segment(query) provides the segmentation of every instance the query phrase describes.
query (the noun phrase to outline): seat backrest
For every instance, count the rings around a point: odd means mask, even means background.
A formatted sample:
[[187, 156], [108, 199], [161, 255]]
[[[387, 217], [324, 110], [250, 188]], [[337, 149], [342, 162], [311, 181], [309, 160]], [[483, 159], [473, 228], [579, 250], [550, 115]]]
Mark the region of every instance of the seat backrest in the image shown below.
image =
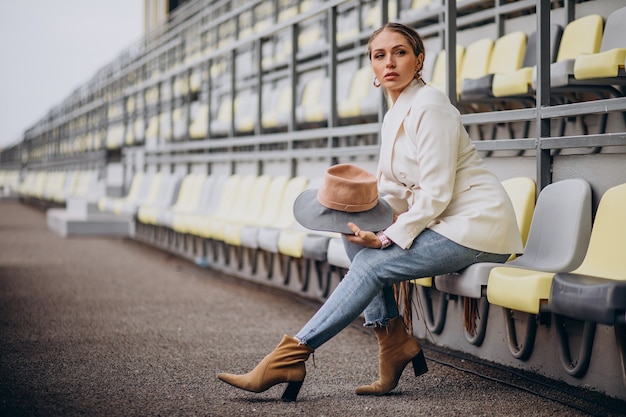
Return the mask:
[[189, 173], [183, 179], [180, 186], [176, 201], [172, 208], [172, 209], [177, 210], [185, 210], [189, 207], [193, 197], [197, 190], [197, 184], [199, 183], [200, 175]]
[[220, 198], [222, 194], [222, 188], [229, 177], [225, 176], [212, 175], [202, 176], [202, 179], [196, 199], [190, 206], [195, 214], [212, 215], [216, 213], [220, 204]]
[[[446, 50], [441, 50], [436, 57], [435, 63], [433, 67], [431, 79], [427, 84], [439, 89], [445, 93], [446, 86], [446, 73], [447, 55]], [[458, 88], [460, 74], [465, 52], [465, 48], [460, 45], [456, 45], [456, 66], [457, 86]]]
[[602, 40], [603, 26], [603, 19], [600, 15], [592, 14], [575, 20], [569, 23], [564, 29], [561, 40], [557, 57], [557, 62], [575, 58], [581, 54], [591, 54], [599, 52]]
[[598, 276], [605, 278], [620, 280], [626, 280], [626, 189], [626, 183], [611, 188], [605, 192], [600, 201], [596, 214], [586, 255], [581, 265], [573, 272], [587, 275]]
[[270, 175], [261, 175], [254, 178], [246, 200], [246, 203], [241, 212], [242, 216], [238, 219], [234, 219], [242, 223], [252, 224], [257, 222], [261, 215], [262, 211], [266, 204], [268, 191], [272, 178]]
[[489, 65], [494, 44], [493, 40], [489, 38], [483, 38], [467, 46], [461, 67], [460, 77], [460, 82], [465, 79], [476, 79], [488, 74]]
[[526, 244], [532, 218], [535, 207], [536, 186], [535, 181], [528, 177], [517, 177], [502, 181], [502, 185], [507, 193], [513, 206], [518, 226], [522, 239], [523, 244]]
[[215, 207], [213, 212], [216, 217], [226, 217], [234, 203], [242, 177], [240, 174], [233, 174], [226, 179], [219, 193], [214, 195], [219, 195], [219, 199], [216, 201], [217, 207]]
[[519, 266], [553, 272], [568, 272], [579, 266], [585, 256], [591, 231], [592, 211], [591, 189], [588, 183], [581, 179], [566, 179], [548, 185], [540, 192], [534, 212], [526, 246], [523, 255], [511, 262]]
[[134, 175], [129, 188], [126, 198], [129, 200], [134, 200], [139, 193], [141, 188], [147, 186], [147, 183], [144, 184], [144, 179], [146, 179], [146, 173], [139, 171]]
[[253, 192], [257, 176], [253, 174], [247, 174], [242, 176], [231, 204], [224, 216], [220, 215], [220, 217], [228, 221], [238, 222], [245, 221], [246, 212], [251, 204], [251, 196]]
[[411, 9], [416, 10], [430, 6], [433, 2], [433, 0], [413, 0], [411, 4]]
[[272, 178], [267, 191], [267, 197], [263, 206], [259, 217], [257, 223], [260, 226], [268, 226], [275, 222], [280, 210], [281, 204], [288, 180], [288, 176], [277, 176]]
[[626, 7], [623, 7], [610, 14], [607, 18], [600, 49], [602, 52], [618, 48], [626, 48]]
[[370, 65], [365, 65], [365, 66], [357, 70], [353, 76], [351, 81], [349, 94], [349, 98], [355, 100], [361, 100], [367, 97], [370, 91], [371, 81], [374, 74], [372, 69]]
[[290, 179], [287, 184], [281, 201], [276, 220], [271, 226], [280, 229], [291, 227], [296, 222], [293, 214], [293, 204], [298, 195], [306, 189], [308, 183], [308, 179], [302, 176], [298, 176]]
[[[527, 42], [526, 50], [522, 67], [534, 67], [537, 63], [537, 43], [538, 33], [534, 32], [529, 35]], [[562, 27], [557, 24], [551, 24], [550, 27], [550, 62], [554, 62], [556, 59], [563, 31]]]
[[516, 31], [502, 36], [496, 40], [492, 52], [488, 70], [489, 74], [504, 73], [509, 73], [521, 68], [523, 61], [526, 48], [527, 38], [526, 34], [521, 31]]

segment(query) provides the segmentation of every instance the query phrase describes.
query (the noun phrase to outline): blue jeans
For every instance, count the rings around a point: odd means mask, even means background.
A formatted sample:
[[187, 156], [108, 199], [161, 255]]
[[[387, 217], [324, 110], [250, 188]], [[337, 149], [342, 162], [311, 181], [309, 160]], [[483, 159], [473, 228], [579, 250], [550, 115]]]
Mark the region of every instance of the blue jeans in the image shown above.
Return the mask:
[[366, 248], [344, 241], [346, 251], [352, 262], [350, 269], [330, 296], [315, 314], [296, 335], [299, 340], [313, 349], [317, 349], [347, 326], [363, 312], [366, 326], [379, 325], [386, 326], [389, 320], [399, 315], [393, 295], [392, 284], [423, 277], [432, 277], [460, 270], [478, 262], [504, 262], [509, 258], [509, 254], [491, 254], [468, 248], [458, 244], [429, 229], [425, 229], [414, 241], [410, 249], [403, 249], [395, 244], [384, 250]]

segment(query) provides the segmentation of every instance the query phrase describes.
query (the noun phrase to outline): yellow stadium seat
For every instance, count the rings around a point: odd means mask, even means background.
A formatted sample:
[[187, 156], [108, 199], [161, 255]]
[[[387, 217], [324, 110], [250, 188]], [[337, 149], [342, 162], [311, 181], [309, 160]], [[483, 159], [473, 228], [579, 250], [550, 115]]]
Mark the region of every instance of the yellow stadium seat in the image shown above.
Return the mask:
[[355, 72], [350, 83], [350, 87], [348, 97], [338, 103], [338, 114], [340, 118], [352, 118], [362, 116], [362, 109], [361, 104], [368, 96], [372, 87], [373, 71], [370, 65], [368, 64]]
[[[569, 23], [565, 28], [562, 35], [556, 61], [550, 67], [550, 81], [552, 87], [563, 87], [568, 85], [569, 79], [574, 73], [574, 68], [575, 60], [579, 55], [588, 54], [594, 54], [599, 52], [601, 45], [604, 21], [600, 15], [593, 14], [575, 20]], [[537, 77], [536, 67], [533, 72], [533, 88], [536, 89]]]
[[254, 179], [253, 183], [249, 192], [248, 196], [245, 197], [244, 205], [235, 216], [232, 216], [229, 220], [222, 222], [222, 226], [221, 239], [228, 244], [237, 246], [241, 246], [241, 229], [247, 225], [254, 225], [258, 222], [267, 203], [270, 186], [272, 182], [272, 177], [268, 175], [260, 175]]
[[[527, 43], [526, 51], [522, 68], [514, 71], [496, 74], [494, 76], [492, 90], [494, 97], [503, 97], [529, 94], [532, 90], [532, 84], [533, 68], [536, 64], [537, 46], [537, 32], [533, 32], [529, 37]], [[550, 49], [550, 62], [554, 62], [556, 58], [563, 29], [559, 24], [551, 24], [550, 29], [549, 47]]]
[[578, 55], [575, 60], [574, 67], [574, 77], [578, 80], [582, 80], [602, 78], [614, 78], [620, 76], [626, 76], [624, 69], [626, 58], [626, 7], [623, 7], [615, 11], [608, 16], [604, 30], [600, 49], [599, 53], [591, 54]]
[[191, 113], [193, 114], [192, 121], [189, 127], [189, 135], [191, 139], [205, 139], [207, 135], [208, 125], [208, 104], [204, 103], [200, 104], [194, 103]]
[[[427, 84], [436, 88], [445, 93], [446, 93], [446, 76], [447, 72], [446, 68], [447, 64], [447, 56], [446, 50], [441, 50], [436, 57], [432, 73], [431, 80], [427, 81]], [[456, 72], [457, 80], [456, 78], [457, 90], [460, 90], [460, 77], [462, 64], [465, 52], [465, 48], [460, 45], [456, 45]]]
[[241, 195], [239, 190], [242, 182], [244, 182], [243, 188], [248, 189], [252, 177], [247, 175], [245, 183], [241, 175], [235, 174], [228, 177], [225, 182], [219, 196], [219, 203], [214, 213], [208, 214], [203, 214], [195, 217], [189, 225], [189, 233], [207, 238], [212, 238], [212, 231], [211, 227], [214, 222], [217, 224], [222, 219], [228, 219], [233, 212], [237, 201], [237, 197]]
[[521, 31], [517, 31], [502, 36], [496, 40], [491, 54], [489, 58], [489, 62], [486, 74], [478, 78], [464, 79], [461, 86], [461, 100], [478, 100], [492, 96], [492, 91], [493, 79], [496, 74], [509, 73], [520, 69], [522, 64], [526, 48], [526, 34]]

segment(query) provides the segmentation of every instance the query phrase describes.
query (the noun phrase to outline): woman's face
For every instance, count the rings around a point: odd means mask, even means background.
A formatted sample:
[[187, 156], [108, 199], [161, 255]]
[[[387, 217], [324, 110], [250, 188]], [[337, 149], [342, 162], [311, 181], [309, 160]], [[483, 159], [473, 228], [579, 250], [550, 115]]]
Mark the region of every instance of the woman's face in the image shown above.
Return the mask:
[[410, 44], [402, 34], [385, 29], [371, 41], [371, 64], [376, 77], [380, 81], [381, 85], [386, 88], [390, 95], [391, 99], [394, 103], [404, 89], [414, 78], [416, 72], [422, 68], [423, 54], [416, 56]]

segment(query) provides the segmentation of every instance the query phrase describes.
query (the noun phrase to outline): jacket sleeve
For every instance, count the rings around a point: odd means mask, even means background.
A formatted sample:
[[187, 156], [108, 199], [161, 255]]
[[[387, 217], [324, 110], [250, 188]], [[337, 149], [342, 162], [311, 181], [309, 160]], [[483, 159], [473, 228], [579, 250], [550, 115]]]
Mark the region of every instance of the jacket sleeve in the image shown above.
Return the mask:
[[431, 103], [424, 106], [414, 105], [404, 122], [405, 133], [415, 145], [415, 160], [406, 166], [408, 210], [399, 215], [396, 222], [385, 230], [385, 234], [402, 248], [409, 248], [416, 237], [445, 210], [453, 196], [457, 167], [457, 158], [461, 125], [459, 112], [449, 104]]

